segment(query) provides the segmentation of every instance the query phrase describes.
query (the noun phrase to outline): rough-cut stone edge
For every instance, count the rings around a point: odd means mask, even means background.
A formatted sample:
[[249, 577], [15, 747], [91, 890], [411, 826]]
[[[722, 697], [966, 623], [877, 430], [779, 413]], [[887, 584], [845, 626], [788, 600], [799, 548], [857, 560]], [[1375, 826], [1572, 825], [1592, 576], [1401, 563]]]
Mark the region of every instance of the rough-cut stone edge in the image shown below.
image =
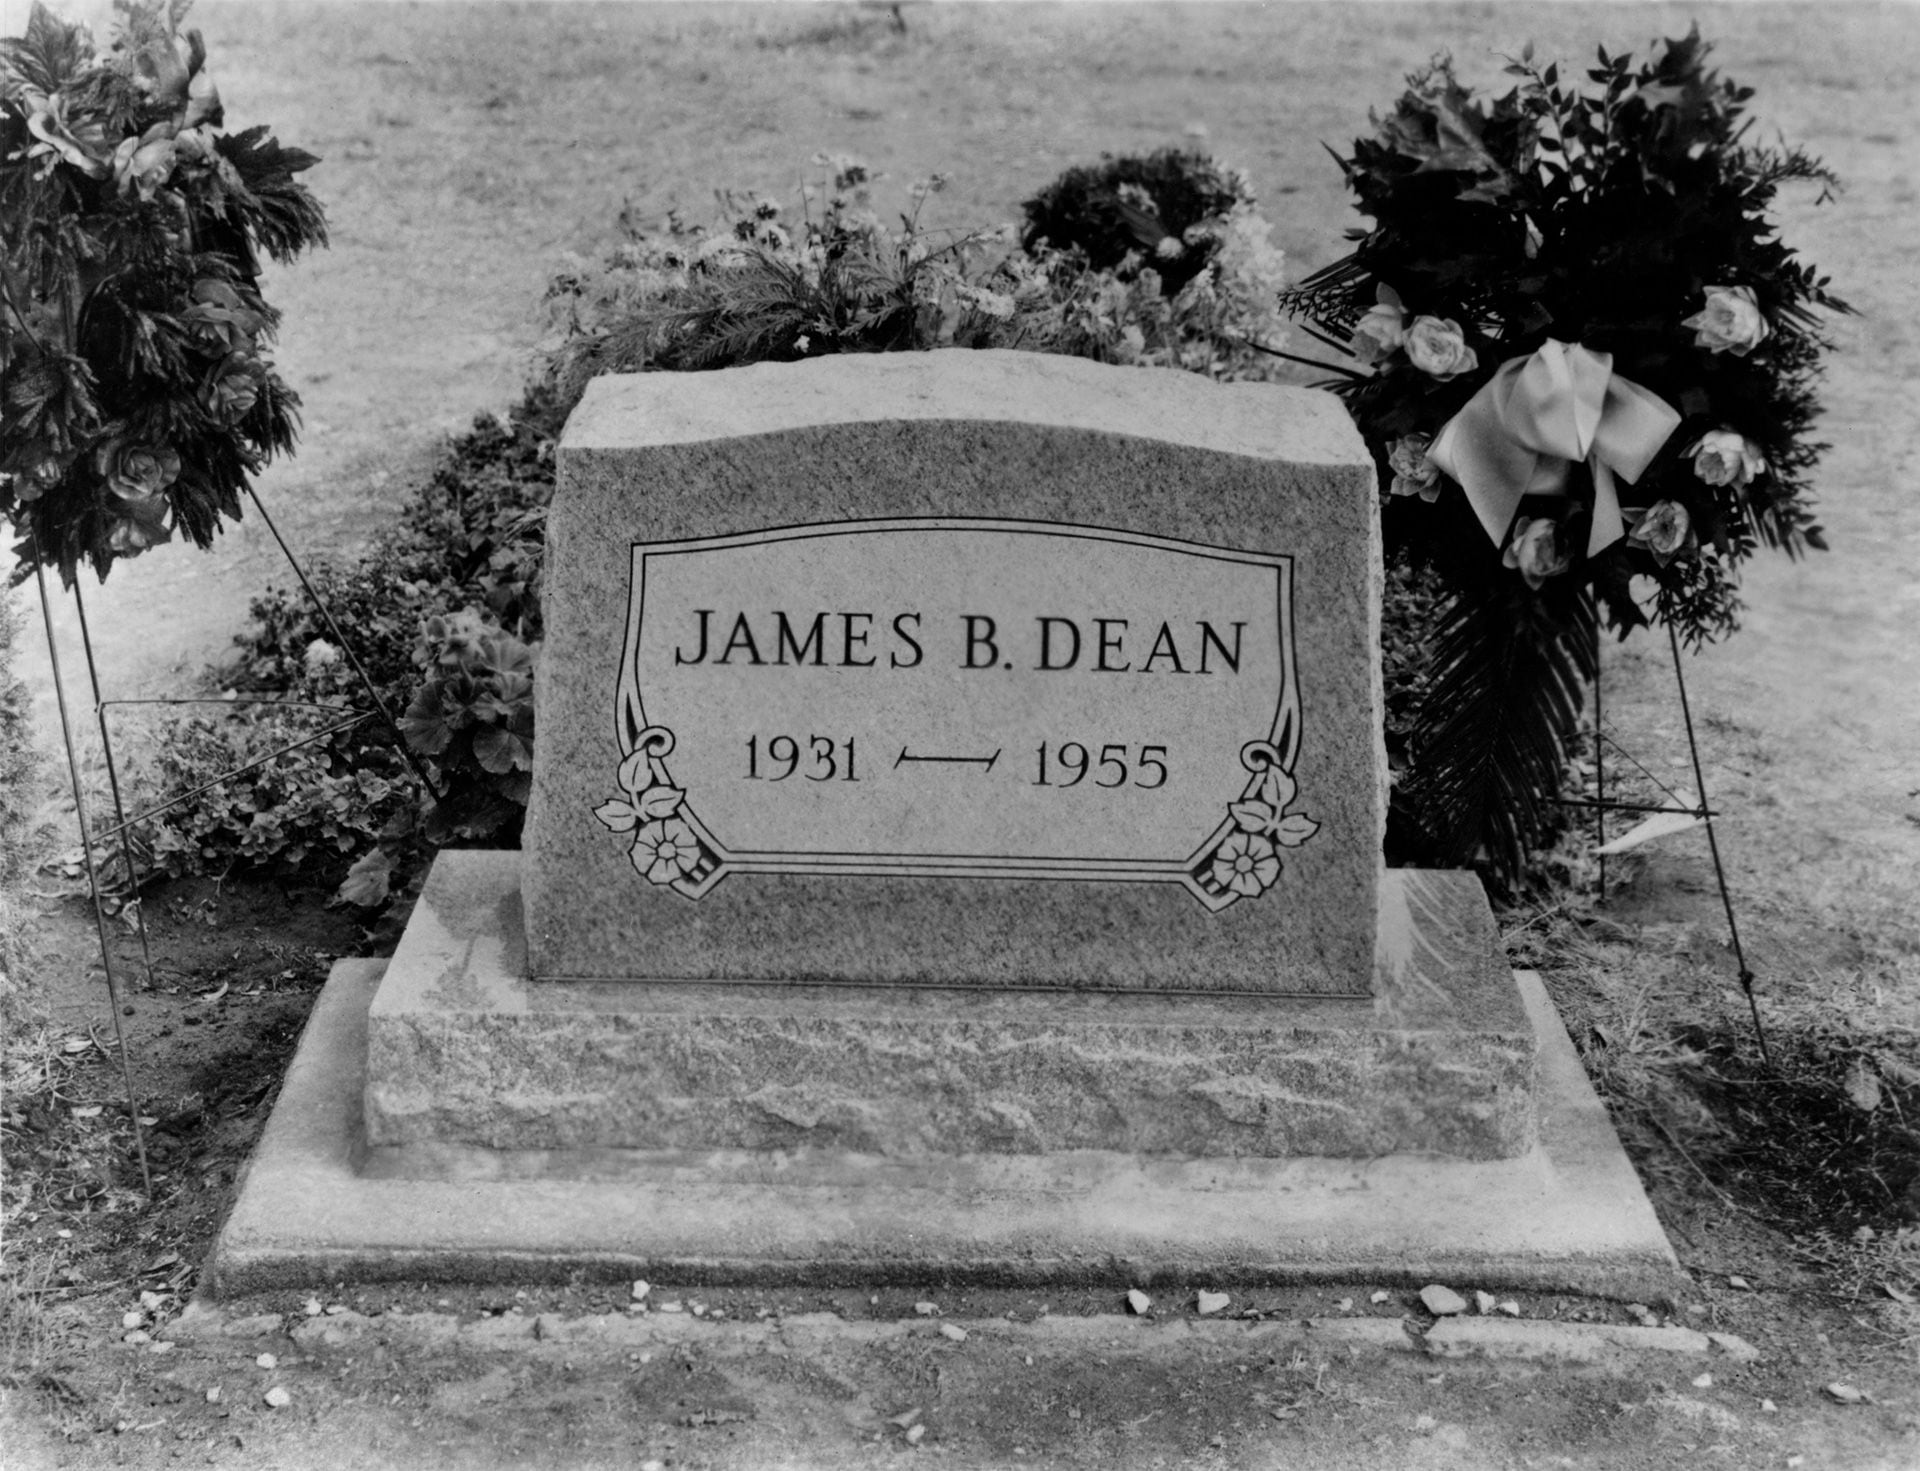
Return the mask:
[[[1054, 428], [1053, 398], [1046, 392], [1009, 395], [1004, 384], [1013, 374], [1075, 397], [1081, 408], [1078, 427], [1100, 434], [1151, 437], [1186, 446], [1263, 458], [1332, 465], [1365, 463], [1365, 452], [1339, 399], [1323, 391], [1268, 384], [1223, 384], [1177, 370], [1123, 369], [1070, 356], [994, 349], [837, 356], [798, 364], [755, 364], [698, 375], [607, 374], [591, 381], [564, 429], [558, 448], [636, 449], [788, 432], [831, 424], [882, 423], [902, 418], [939, 422], [1009, 422]], [[716, 395], [715, 384], [726, 383], [735, 391]]]
[[1537, 977], [1518, 976], [1519, 992], [1540, 1036], [1542, 1146], [1527, 1158], [1489, 1163], [1401, 1157], [1371, 1161], [1156, 1162], [1109, 1157], [1105, 1177], [1078, 1191], [1059, 1188], [1059, 1160], [975, 1159], [968, 1179], [898, 1168], [858, 1186], [785, 1188], [776, 1158], [755, 1179], [703, 1183], [697, 1158], [651, 1182], [508, 1181], [465, 1183], [370, 1179], [358, 1173], [367, 1012], [384, 963], [354, 959], [335, 964], [210, 1259], [206, 1291], [217, 1297], [354, 1280], [566, 1281], [575, 1274], [612, 1281], [645, 1277], [720, 1284], [900, 1283], [1249, 1285], [1360, 1280], [1413, 1286], [1442, 1277], [1485, 1285], [1580, 1291], [1630, 1300], [1673, 1291], [1686, 1280]]
[[909, 1159], [977, 1153], [1057, 1156], [1088, 1150], [1217, 1158], [1374, 1155], [1424, 1152], [1472, 1158], [1519, 1157], [1535, 1145], [1534, 1036], [1502, 960], [1482, 889], [1469, 874], [1387, 873], [1375, 1000], [962, 991], [951, 988], [718, 985], [528, 981], [518, 914], [519, 854], [456, 852], [440, 855], [372, 1007], [366, 1129], [384, 1172], [453, 1175], [650, 1173], [650, 1150], [797, 1150]]

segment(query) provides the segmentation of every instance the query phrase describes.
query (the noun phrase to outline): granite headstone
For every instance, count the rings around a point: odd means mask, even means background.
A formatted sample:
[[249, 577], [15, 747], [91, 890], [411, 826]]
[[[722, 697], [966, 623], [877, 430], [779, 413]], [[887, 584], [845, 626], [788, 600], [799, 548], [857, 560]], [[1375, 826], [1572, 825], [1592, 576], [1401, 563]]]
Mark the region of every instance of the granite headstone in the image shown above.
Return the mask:
[[567, 425], [549, 520], [536, 756], [523, 852], [441, 855], [370, 1014], [366, 1123], [374, 1151], [561, 1151], [581, 1169], [615, 1169], [618, 1151], [811, 1149], [893, 1158], [1094, 1150], [1195, 1156], [1518, 1155], [1534, 1139], [1534, 1039], [1470, 876], [1384, 874], [1377, 491], [1371, 461], [1338, 401], [1323, 393], [1008, 352], [942, 351], [595, 380]]
[[1384, 805], [1377, 629], [1379, 551], [1371, 469], [1343, 412], [1326, 395], [1001, 351], [843, 357], [706, 374], [606, 377], [591, 384], [560, 446], [561, 486], [548, 523], [547, 624], [524, 887], [535, 978], [868, 983], [1366, 995], [1372, 987]]

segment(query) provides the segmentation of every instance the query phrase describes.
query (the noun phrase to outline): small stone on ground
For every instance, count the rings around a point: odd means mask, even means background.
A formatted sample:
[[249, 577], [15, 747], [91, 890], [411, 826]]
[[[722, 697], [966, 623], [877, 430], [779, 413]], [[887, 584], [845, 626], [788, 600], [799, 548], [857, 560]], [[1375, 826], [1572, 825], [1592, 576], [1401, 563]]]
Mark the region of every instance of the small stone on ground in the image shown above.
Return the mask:
[[1437, 1317], [1461, 1314], [1467, 1310], [1468, 1303], [1455, 1291], [1442, 1285], [1433, 1284], [1421, 1289], [1420, 1300], [1427, 1311]]

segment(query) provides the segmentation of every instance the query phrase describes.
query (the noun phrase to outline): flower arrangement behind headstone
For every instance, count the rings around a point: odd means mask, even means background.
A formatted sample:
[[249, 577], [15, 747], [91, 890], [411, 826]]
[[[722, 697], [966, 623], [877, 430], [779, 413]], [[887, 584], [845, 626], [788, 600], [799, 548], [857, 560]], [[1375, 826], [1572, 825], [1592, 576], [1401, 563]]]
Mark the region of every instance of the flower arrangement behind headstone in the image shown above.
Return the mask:
[[43, 562], [69, 580], [84, 560], [104, 579], [113, 563], [181, 534], [206, 548], [224, 517], [238, 519], [249, 477], [293, 443], [298, 399], [273, 370], [266, 351], [279, 317], [259, 291], [260, 251], [281, 262], [326, 239], [322, 209], [296, 177], [318, 160], [279, 144], [264, 126], [228, 133], [198, 31], [179, 31], [189, 0], [117, 0], [122, 15], [111, 48], [99, 55], [87, 27], [66, 24], [36, 2], [23, 36], [0, 41], [0, 398], [0, 511], [21, 535], [15, 577], [27, 577]]
[[[912, 210], [891, 228], [872, 209], [873, 174], [859, 160], [822, 154], [813, 161], [825, 172], [797, 222], [773, 199], [722, 195], [729, 217], [712, 231], [670, 213], [664, 229], [646, 231], [623, 219], [629, 237], [605, 259], [560, 272], [547, 293], [558, 333], [546, 371], [563, 417], [592, 377], [611, 372], [699, 370], [842, 353], [988, 346], [1071, 353], [1113, 363], [1179, 367], [1226, 379], [1267, 377], [1271, 363], [1249, 341], [1273, 342], [1285, 334], [1277, 305], [1285, 263], [1244, 179], [1201, 155], [1166, 152], [1145, 160], [1115, 160], [1100, 170], [1075, 170], [1028, 207], [1029, 227], [949, 233], [919, 222], [926, 199], [944, 186], [940, 175], [911, 187]], [[1074, 204], [1104, 193], [1126, 210], [1126, 239], [1110, 252], [1092, 231], [1073, 229], [1064, 208], [1042, 206], [1071, 182]], [[1130, 179], [1143, 170], [1153, 190]]]
[[1447, 594], [1405, 784], [1395, 791], [1402, 842], [1429, 862], [1479, 862], [1508, 877], [1547, 823], [1603, 624], [1621, 635], [1656, 621], [1693, 646], [1738, 626], [1737, 568], [1762, 545], [1794, 554], [1824, 545], [1810, 506], [1807, 479], [1823, 446], [1811, 440], [1822, 339], [1815, 309], [1848, 310], [1778, 237], [1767, 212], [1781, 184], [1805, 180], [1831, 190], [1835, 179], [1805, 152], [1750, 142], [1746, 90], [1708, 70], [1698, 32], [1658, 46], [1642, 65], [1604, 51], [1581, 81], [1523, 55], [1507, 68], [1516, 85], [1493, 102], [1468, 93], [1444, 58], [1409, 78], [1409, 89], [1341, 164], [1370, 229], [1352, 232], [1353, 250], [1283, 298], [1314, 335], [1360, 360], [1335, 383], [1380, 463], [1388, 562], [1436, 576]]

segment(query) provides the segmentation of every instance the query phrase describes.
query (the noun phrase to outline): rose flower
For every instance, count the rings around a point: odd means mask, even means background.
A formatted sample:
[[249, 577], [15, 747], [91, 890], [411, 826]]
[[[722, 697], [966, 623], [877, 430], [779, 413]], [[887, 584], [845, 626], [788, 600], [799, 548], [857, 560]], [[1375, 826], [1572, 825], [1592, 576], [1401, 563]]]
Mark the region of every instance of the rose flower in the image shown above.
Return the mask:
[[1707, 289], [1705, 308], [1680, 324], [1696, 330], [1695, 345], [1714, 353], [1729, 352], [1744, 357], [1771, 334], [1770, 326], [1760, 309], [1753, 289], [1745, 286], [1715, 286]]
[[113, 494], [129, 502], [146, 502], [173, 483], [180, 473], [181, 460], [172, 448], [130, 444], [126, 438], [117, 436], [102, 444], [95, 452], [95, 467]]
[[1465, 344], [1463, 331], [1457, 323], [1449, 319], [1418, 316], [1407, 333], [1404, 346], [1408, 357], [1415, 367], [1435, 378], [1444, 381], [1473, 370], [1478, 366], [1477, 354]]

